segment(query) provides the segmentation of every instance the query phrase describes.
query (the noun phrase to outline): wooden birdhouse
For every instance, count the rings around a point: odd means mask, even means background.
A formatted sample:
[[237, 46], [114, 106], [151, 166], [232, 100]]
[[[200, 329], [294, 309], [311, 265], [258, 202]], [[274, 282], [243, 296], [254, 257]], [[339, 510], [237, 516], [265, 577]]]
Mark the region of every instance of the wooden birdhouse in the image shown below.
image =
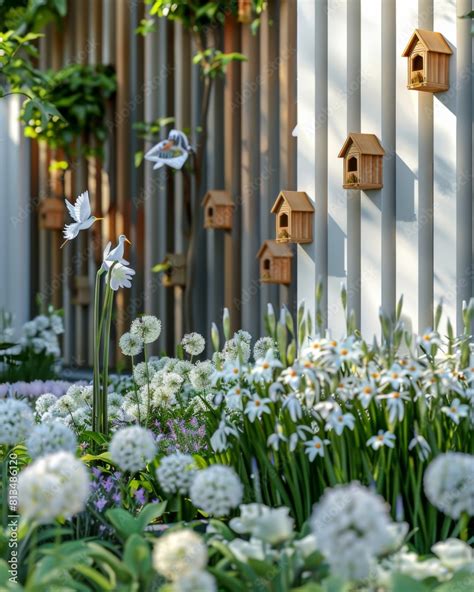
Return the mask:
[[80, 305], [84, 306], [90, 304], [90, 286], [89, 277], [86, 275], [82, 275], [73, 277], [72, 294], [71, 300], [73, 305]]
[[271, 212], [276, 215], [276, 242], [306, 243], [311, 243], [313, 239], [313, 225], [314, 207], [311, 201], [305, 192], [293, 191], [285, 191], [281, 191], [272, 208]]
[[181, 286], [185, 286], [186, 280], [186, 256], [183, 254], [177, 254], [171, 253], [166, 255], [162, 263], [153, 270], [162, 272], [161, 281], [163, 286], [168, 287]]
[[440, 33], [419, 29], [415, 29], [402, 55], [407, 58], [408, 66], [407, 64], [408, 71], [407, 88], [413, 90], [425, 91], [434, 93], [447, 91], [449, 88], [449, 61], [452, 51], [444, 36]]
[[238, 0], [238, 21], [245, 24], [248, 24], [252, 22], [252, 0]]
[[39, 204], [39, 222], [40, 228], [50, 230], [61, 230], [64, 225], [64, 220], [65, 208], [64, 204], [59, 198], [50, 197], [41, 200]]
[[231, 230], [232, 226], [234, 204], [233, 203], [229, 192], [220, 190], [211, 190], [206, 193], [201, 205], [204, 207], [204, 227], [207, 228]]
[[264, 283], [287, 284], [291, 284], [291, 262], [293, 255], [289, 246], [278, 242], [274, 240], [266, 240], [262, 245], [257, 255], [260, 262], [260, 281]]
[[338, 156], [344, 159], [343, 164], [343, 188], [348, 189], [364, 190], [379, 189], [383, 187], [383, 157], [385, 153], [377, 137], [373, 134], [350, 133], [347, 138]]

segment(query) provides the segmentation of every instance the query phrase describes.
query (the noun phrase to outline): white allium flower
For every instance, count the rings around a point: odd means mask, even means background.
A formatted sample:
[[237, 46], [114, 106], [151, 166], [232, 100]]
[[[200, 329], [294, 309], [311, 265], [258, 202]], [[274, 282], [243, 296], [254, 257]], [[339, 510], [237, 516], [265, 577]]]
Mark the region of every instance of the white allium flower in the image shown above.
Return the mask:
[[451, 538], [437, 543], [433, 545], [432, 550], [439, 558], [442, 564], [449, 569], [454, 571], [461, 568], [466, 565], [471, 564], [474, 560], [474, 552], [471, 546], [465, 542], [458, 539]]
[[92, 427], [91, 417], [91, 413], [89, 409], [85, 407], [80, 407], [74, 411], [70, 414], [66, 415], [63, 422], [72, 429], [79, 431], [90, 430]]
[[193, 531], [189, 529], [185, 529], [173, 532], [166, 533], [158, 539], [154, 546], [153, 557], [153, 565], [156, 571], [169, 580], [175, 580], [179, 578], [205, 569], [208, 559], [207, 547], [201, 537]]
[[426, 469], [424, 477], [424, 488], [426, 496], [433, 505], [447, 515], [455, 519], [459, 518], [462, 512], [466, 512], [470, 516], [474, 516], [474, 456], [457, 452], [447, 452], [436, 457]]
[[205, 346], [205, 340], [203, 336], [196, 332], [192, 332], [187, 334], [182, 338], [181, 343], [185, 352], [192, 356], [196, 356], [201, 354], [204, 350]]
[[62, 317], [56, 314], [54, 314], [50, 316], [50, 325], [53, 332], [57, 335], [64, 333], [64, 327]]
[[143, 340], [139, 335], [129, 332], [122, 335], [119, 341], [120, 347], [123, 354], [129, 356], [134, 356], [138, 355], [142, 352], [143, 348]]
[[263, 541], [269, 544], [274, 545], [281, 543], [291, 537], [293, 533], [294, 520], [289, 515], [289, 507], [281, 507], [279, 508], [269, 508], [269, 511], [261, 514], [256, 517], [251, 532], [254, 537]]
[[180, 389], [184, 381], [183, 377], [178, 374], [179, 373], [173, 372], [169, 372], [164, 375], [163, 380], [163, 387], [171, 394], [176, 394]]
[[191, 485], [190, 492], [190, 498], [194, 505], [208, 514], [218, 516], [223, 516], [228, 514], [231, 510], [239, 505], [242, 500], [243, 492], [243, 487], [239, 478], [233, 469], [227, 466], [221, 465], [213, 465], [205, 469], [198, 471]]
[[25, 519], [38, 521], [42, 523], [52, 522], [59, 517], [70, 517], [83, 510], [89, 495], [89, 474], [84, 464], [68, 452], [61, 451], [38, 459], [20, 473], [18, 481], [18, 492], [20, 512]]
[[49, 318], [45, 315], [39, 315], [34, 319], [38, 331], [43, 331], [49, 327]]
[[161, 459], [160, 464], [156, 472], [159, 483], [163, 490], [168, 494], [178, 493], [184, 495], [189, 492], [189, 488], [194, 478], [197, 469], [193, 457], [187, 454], [183, 454], [178, 452], [170, 455]]
[[135, 472], [145, 468], [146, 464], [152, 460], [156, 455], [157, 451], [155, 441], [153, 435], [150, 431], [138, 426], [132, 426], [121, 429], [115, 433], [109, 445], [109, 451], [113, 462], [118, 465], [121, 470]]
[[75, 436], [71, 429], [59, 421], [54, 421], [40, 424], [35, 427], [27, 439], [26, 444], [30, 457], [33, 459], [60, 451], [65, 451], [74, 454], [77, 447], [77, 441]]
[[216, 592], [217, 588], [216, 581], [213, 575], [205, 571], [195, 571], [179, 578], [175, 582], [173, 588], [174, 592]]
[[146, 345], [157, 340], [161, 333], [161, 321], [156, 317], [152, 315], [144, 315], [136, 319], [132, 323], [130, 332], [135, 335], [139, 336]]
[[255, 360], [258, 360], [265, 357], [266, 353], [271, 349], [275, 349], [275, 344], [274, 340], [270, 337], [263, 337], [258, 339], [255, 344], [253, 350], [253, 356]]
[[203, 362], [198, 362], [191, 371], [189, 375], [189, 379], [192, 385], [195, 389], [200, 391], [207, 389], [211, 386], [212, 382], [212, 375], [214, 371], [214, 367], [210, 361], [205, 361]]
[[312, 530], [316, 538], [319, 550], [324, 554], [333, 572], [347, 580], [364, 580], [369, 574], [376, 556], [385, 552], [393, 543], [393, 534], [390, 527], [392, 523], [384, 499], [355, 482], [348, 485], [340, 485], [327, 490], [319, 502], [315, 505], [311, 521]]
[[147, 365], [148, 363], [148, 379], [151, 381], [159, 369], [158, 362], [151, 360], [149, 360], [147, 364], [145, 362], [141, 362], [134, 366], [134, 377], [135, 381], [138, 386], [144, 386], [147, 382]]
[[58, 398], [56, 403], [54, 406], [54, 410], [60, 414], [65, 415], [71, 413], [76, 410], [80, 407], [82, 402], [80, 397], [74, 398], [71, 394], [66, 393], [66, 394]]
[[47, 346], [47, 344], [45, 340], [41, 338], [33, 338], [31, 342], [32, 348], [33, 346], [33, 351], [38, 354], [45, 350]]
[[182, 377], [187, 379], [189, 375], [194, 366], [192, 362], [188, 360], [180, 360], [178, 361], [177, 361], [173, 368], [173, 372], [177, 373], [178, 374]]
[[36, 334], [38, 329], [36, 324], [35, 321], [28, 321], [23, 325], [22, 330], [23, 334], [27, 337], [34, 337]]
[[0, 444], [13, 446], [23, 441], [29, 433], [34, 423], [34, 419], [33, 414], [29, 406], [25, 402], [13, 399], [8, 399], [4, 400], [0, 400]]
[[229, 524], [230, 528], [239, 534], [248, 534], [252, 532], [256, 519], [269, 513], [270, 509], [268, 506], [258, 503], [252, 503], [250, 504], [244, 504], [240, 505], [240, 516], [230, 519]]
[[37, 415], [41, 418], [57, 401], [57, 396], [51, 393], [46, 393], [39, 396], [36, 401], [35, 406], [35, 410]]

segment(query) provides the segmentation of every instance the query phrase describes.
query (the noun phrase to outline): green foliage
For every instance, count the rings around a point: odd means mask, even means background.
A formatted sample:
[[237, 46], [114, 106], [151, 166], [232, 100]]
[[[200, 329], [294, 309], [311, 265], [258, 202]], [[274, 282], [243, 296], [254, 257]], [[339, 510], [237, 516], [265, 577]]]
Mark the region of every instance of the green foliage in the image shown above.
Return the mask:
[[29, 31], [40, 31], [47, 24], [53, 20], [60, 23], [60, 19], [65, 17], [67, 13], [67, 0], [2, 0], [0, 3], [0, 22], [9, 29], [14, 30], [21, 35]]
[[[24, 106], [21, 117], [26, 126], [25, 131], [26, 136], [46, 142], [50, 147], [63, 149], [69, 157], [75, 154], [74, 142], [80, 138], [86, 140], [82, 149], [85, 155], [101, 155], [101, 147], [107, 136], [107, 126], [106, 113], [107, 103], [116, 92], [116, 79], [114, 69], [110, 66], [99, 65], [95, 66], [72, 64], [56, 72], [45, 73], [46, 85], [39, 93], [40, 98], [48, 105], [55, 105], [54, 111], [46, 109], [40, 101], [28, 101]], [[93, 149], [88, 143], [93, 139], [97, 146]]]

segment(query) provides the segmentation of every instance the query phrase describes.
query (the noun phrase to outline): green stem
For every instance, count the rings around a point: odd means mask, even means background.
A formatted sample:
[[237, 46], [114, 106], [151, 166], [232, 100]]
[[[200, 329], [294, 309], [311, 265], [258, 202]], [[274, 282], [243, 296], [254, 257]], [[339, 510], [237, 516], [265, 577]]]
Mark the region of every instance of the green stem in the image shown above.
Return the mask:
[[148, 364], [148, 360], [146, 344], [144, 344], [144, 356], [145, 368], [147, 383], [147, 406], [145, 426], [147, 428], [149, 427], [150, 415], [151, 399], [150, 386], [149, 371]]
[[103, 270], [99, 269], [96, 274], [94, 300], [94, 317], [93, 321], [94, 341], [94, 353], [93, 358], [94, 362], [93, 371], [93, 398], [92, 421], [93, 431], [98, 431], [98, 414], [100, 402], [100, 349], [101, 333], [99, 327], [100, 290], [100, 280]]
[[103, 357], [103, 374], [102, 397], [101, 403], [100, 430], [105, 436], [108, 432], [108, 419], [107, 415], [108, 411], [107, 407], [108, 391], [108, 380], [109, 358], [110, 338], [113, 301], [113, 291], [107, 283], [106, 291], [105, 310], [104, 344]]

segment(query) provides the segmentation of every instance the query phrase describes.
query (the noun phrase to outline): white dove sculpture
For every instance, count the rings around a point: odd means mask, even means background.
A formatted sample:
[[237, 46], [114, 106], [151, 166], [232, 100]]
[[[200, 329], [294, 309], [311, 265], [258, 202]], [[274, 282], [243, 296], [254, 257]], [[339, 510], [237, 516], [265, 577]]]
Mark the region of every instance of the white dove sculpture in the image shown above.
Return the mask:
[[118, 262], [123, 265], [129, 265], [128, 261], [123, 259], [125, 243], [131, 244], [128, 238], [123, 234], [121, 234], [118, 239], [118, 245], [113, 249], [111, 249], [112, 243], [109, 241], [106, 246], [103, 253], [103, 269], [108, 269], [114, 262]]
[[95, 216], [91, 216], [91, 209], [88, 191], [83, 192], [85, 193], [80, 194], [75, 203], [73, 204], [66, 199], [65, 202], [70, 215], [74, 221], [72, 223], [65, 226], [63, 233], [65, 240], [61, 246], [61, 248], [69, 241], [77, 237], [77, 236], [81, 230], [85, 230], [91, 227], [95, 221], [104, 219]]

